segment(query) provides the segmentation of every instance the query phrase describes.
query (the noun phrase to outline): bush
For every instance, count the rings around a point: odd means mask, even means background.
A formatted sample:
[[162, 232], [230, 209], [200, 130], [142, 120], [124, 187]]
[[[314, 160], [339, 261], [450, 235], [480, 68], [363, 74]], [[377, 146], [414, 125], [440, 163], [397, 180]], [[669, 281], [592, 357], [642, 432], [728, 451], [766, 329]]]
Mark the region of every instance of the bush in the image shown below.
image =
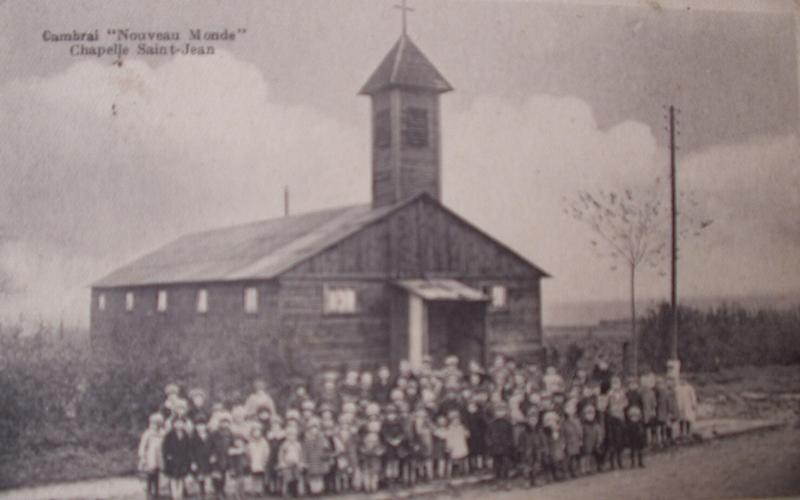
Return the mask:
[[[740, 307], [725, 305], [705, 312], [693, 308], [678, 307], [678, 354], [684, 368], [689, 371], [715, 371], [721, 368], [748, 365], [783, 364], [800, 363], [800, 308], [783, 311], [773, 310], [761, 310], [753, 311]], [[642, 360], [657, 370], [664, 370], [666, 360], [669, 356], [669, 336], [671, 321], [671, 306], [663, 304], [649, 312], [640, 322], [640, 353]]]

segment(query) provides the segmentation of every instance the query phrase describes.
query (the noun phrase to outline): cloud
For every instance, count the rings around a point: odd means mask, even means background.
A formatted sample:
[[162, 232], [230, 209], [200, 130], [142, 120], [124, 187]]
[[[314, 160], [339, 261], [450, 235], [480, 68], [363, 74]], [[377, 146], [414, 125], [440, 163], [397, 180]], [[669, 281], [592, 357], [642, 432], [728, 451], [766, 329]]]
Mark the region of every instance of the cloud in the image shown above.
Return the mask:
[[[155, 67], [130, 59], [121, 69], [91, 61], [78, 63], [51, 77], [14, 80], [0, 88], [0, 223], [7, 240], [0, 257], [22, 291], [0, 302], [0, 315], [38, 317], [84, 323], [88, 320], [88, 285], [108, 271], [187, 232], [280, 215], [283, 184], [291, 185], [293, 212], [364, 201], [369, 198], [369, 141], [367, 101], [361, 100], [363, 125], [355, 127], [307, 106], [284, 104], [270, 93], [270, 75], [223, 52], [212, 58], [178, 58]], [[668, 174], [668, 157], [647, 125], [632, 120], [607, 128], [599, 127], [591, 106], [577, 98], [535, 94], [522, 107], [502, 98], [486, 96], [473, 100], [467, 108], [451, 109], [445, 97], [443, 119], [444, 202], [554, 274], [545, 284], [545, 305], [558, 301], [626, 297], [626, 275], [589, 251], [587, 229], [563, 213], [564, 200], [582, 189], [637, 187]], [[716, 221], [705, 235], [684, 245], [681, 257], [683, 290], [705, 294], [800, 287], [800, 281], [790, 272], [800, 260], [798, 240], [798, 142], [795, 136], [757, 138], [740, 145], [715, 147], [680, 159], [681, 188], [702, 202], [700, 208]], [[642, 296], [665, 295], [668, 283], [656, 273], [645, 272], [640, 280]]]
[[14, 80], [0, 88], [0, 173], [0, 226], [11, 241], [5, 261], [18, 282], [29, 292], [3, 300], [0, 313], [24, 311], [28, 314], [86, 319], [88, 308], [88, 285], [109, 270], [186, 232], [277, 215], [283, 210], [283, 185], [290, 185], [294, 210], [305, 210], [366, 199], [369, 194], [367, 135], [308, 107], [284, 105], [272, 98], [260, 70], [223, 52], [212, 58], [177, 58], [154, 69], [141, 61], [129, 60], [120, 68], [91, 61], [77, 63], [53, 77]]

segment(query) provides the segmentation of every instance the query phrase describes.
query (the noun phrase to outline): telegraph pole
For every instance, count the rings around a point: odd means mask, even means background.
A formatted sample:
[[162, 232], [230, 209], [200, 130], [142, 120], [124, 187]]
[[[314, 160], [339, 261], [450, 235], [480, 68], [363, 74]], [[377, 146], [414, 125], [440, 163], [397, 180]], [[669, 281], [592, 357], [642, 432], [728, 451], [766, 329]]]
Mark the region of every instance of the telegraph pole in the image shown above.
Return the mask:
[[676, 184], [676, 133], [675, 126], [676, 122], [675, 118], [676, 110], [674, 106], [670, 104], [669, 112], [670, 154], [670, 187], [671, 209], [671, 323], [669, 344], [670, 350], [670, 358], [677, 366], [678, 356], [677, 342], [678, 328], [677, 276], [677, 207]]

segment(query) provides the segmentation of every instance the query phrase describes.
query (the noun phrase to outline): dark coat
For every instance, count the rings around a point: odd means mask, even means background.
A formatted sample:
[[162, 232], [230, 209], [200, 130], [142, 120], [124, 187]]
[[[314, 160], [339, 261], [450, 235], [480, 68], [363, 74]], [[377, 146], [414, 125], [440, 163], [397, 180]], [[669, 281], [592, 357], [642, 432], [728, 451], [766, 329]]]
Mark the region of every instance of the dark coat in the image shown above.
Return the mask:
[[229, 468], [228, 450], [233, 444], [233, 434], [229, 431], [224, 431], [220, 430], [212, 434], [209, 461], [211, 471], [224, 474]]
[[389, 460], [405, 459], [409, 454], [409, 447], [405, 427], [402, 421], [398, 419], [392, 422], [384, 421], [381, 430], [381, 436], [384, 442], [385, 448], [385, 458]]
[[514, 449], [514, 441], [513, 428], [511, 422], [504, 418], [495, 418], [488, 426], [486, 436], [487, 453], [493, 456], [512, 456]]
[[590, 422], [583, 421], [583, 453], [587, 455], [593, 453], [601, 452], [603, 448], [603, 442], [605, 437], [604, 426], [600, 421], [596, 420]]
[[523, 424], [518, 447], [518, 453], [521, 459], [526, 465], [531, 466], [541, 463], [546, 453], [547, 443], [544, 431], [539, 427], [531, 427], [528, 423]]
[[647, 441], [645, 424], [641, 421], [634, 422], [628, 421], [625, 424], [625, 436], [626, 446], [633, 450], [642, 450], [646, 447]]
[[551, 463], [558, 463], [566, 459], [567, 454], [566, 445], [566, 440], [563, 432], [559, 430], [556, 434], [551, 428], [546, 431], [547, 443], [547, 457]]
[[212, 436], [210, 435], [206, 436], [206, 439], [202, 439], [196, 434], [192, 436], [191, 447], [191, 462], [196, 468], [196, 474], [208, 475], [211, 470], [210, 460], [213, 444]]
[[372, 399], [381, 405], [384, 405], [388, 403], [390, 399], [390, 394], [393, 387], [391, 381], [387, 381], [385, 384], [379, 379], [374, 381], [372, 388]]
[[583, 427], [581, 422], [576, 418], [567, 418], [562, 425], [562, 430], [565, 439], [566, 449], [568, 456], [578, 456], [582, 454], [583, 440]]
[[479, 410], [474, 413], [467, 412], [465, 416], [465, 423], [469, 432], [469, 436], [467, 442], [470, 455], [484, 455], [486, 452], [486, 441], [485, 437], [488, 424], [485, 416]]
[[191, 437], [184, 431], [179, 435], [175, 430], [171, 430], [165, 437], [162, 445], [162, 449], [164, 469], [164, 474], [171, 478], [183, 478], [189, 474], [191, 462]]

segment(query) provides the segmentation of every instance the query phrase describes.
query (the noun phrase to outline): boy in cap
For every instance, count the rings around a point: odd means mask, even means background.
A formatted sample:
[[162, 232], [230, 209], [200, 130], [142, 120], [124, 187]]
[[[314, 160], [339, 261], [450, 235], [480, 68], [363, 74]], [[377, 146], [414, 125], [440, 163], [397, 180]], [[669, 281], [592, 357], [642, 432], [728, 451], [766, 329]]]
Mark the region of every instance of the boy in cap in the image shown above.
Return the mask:
[[522, 464], [528, 480], [530, 488], [536, 485], [536, 473], [538, 468], [542, 467], [542, 461], [545, 451], [547, 443], [545, 437], [539, 424], [539, 409], [532, 405], [527, 412], [527, 419], [524, 425], [519, 444], [518, 454], [521, 458]]
[[202, 420], [203, 421], [208, 422], [210, 416], [206, 407], [207, 399], [207, 392], [201, 388], [193, 388], [188, 392], [189, 402], [189, 409], [187, 415], [189, 419], [194, 423]]
[[215, 495], [219, 498], [225, 497], [225, 488], [229, 465], [228, 454], [228, 450], [233, 444], [233, 434], [230, 428], [231, 422], [231, 417], [228, 413], [220, 412], [217, 416], [217, 428], [212, 437], [211, 448], [209, 458], [210, 474]]
[[251, 481], [251, 490], [257, 495], [263, 495], [267, 481], [266, 473], [270, 457], [271, 451], [268, 440], [265, 438], [262, 426], [258, 423], [254, 423], [251, 427], [250, 434], [250, 438], [247, 444], [247, 452]]
[[211, 471], [210, 456], [211, 456], [213, 443], [210, 435], [208, 431], [207, 422], [203, 420], [197, 420], [195, 423], [195, 431], [191, 439], [191, 470], [194, 476], [195, 481], [198, 485], [200, 496], [205, 497], [207, 480]]
[[378, 489], [379, 479], [382, 466], [382, 459], [384, 451], [379, 434], [379, 427], [372, 421], [367, 427], [367, 431], [359, 451], [364, 491], [368, 493], [375, 493]]
[[584, 464], [583, 470], [589, 473], [596, 472], [600, 472], [602, 469], [604, 453], [603, 444], [605, 437], [604, 427], [597, 417], [597, 411], [595, 405], [591, 403], [587, 403], [583, 408], [582, 414], [583, 436], [582, 450], [584, 458], [583, 460]]
[[306, 465], [303, 445], [299, 439], [299, 430], [297, 424], [287, 424], [286, 433], [286, 437], [279, 450], [277, 468], [281, 477], [282, 493], [284, 497], [288, 496], [292, 486], [296, 487], [297, 495], [302, 497], [305, 493], [305, 487], [303, 475]]
[[174, 418], [172, 425], [172, 429], [165, 435], [162, 445], [162, 449], [164, 468], [164, 472], [169, 481], [171, 495], [174, 500], [182, 500], [184, 493], [184, 488], [185, 480], [190, 471], [191, 461], [191, 445], [190, 438], [185, 428], [185, 421], [181, 418]]
[[317, 496], [323, 492], [325, 483], [324, 479], [329, 472], [331, 464], [332, 450], [328, 440], [321, 431], [321, 424], [318, 419], [312, 418], [307, 422], [306, 429], [303, 441], [303, 447], [306, 464], [306, 476], [310, 493]]

